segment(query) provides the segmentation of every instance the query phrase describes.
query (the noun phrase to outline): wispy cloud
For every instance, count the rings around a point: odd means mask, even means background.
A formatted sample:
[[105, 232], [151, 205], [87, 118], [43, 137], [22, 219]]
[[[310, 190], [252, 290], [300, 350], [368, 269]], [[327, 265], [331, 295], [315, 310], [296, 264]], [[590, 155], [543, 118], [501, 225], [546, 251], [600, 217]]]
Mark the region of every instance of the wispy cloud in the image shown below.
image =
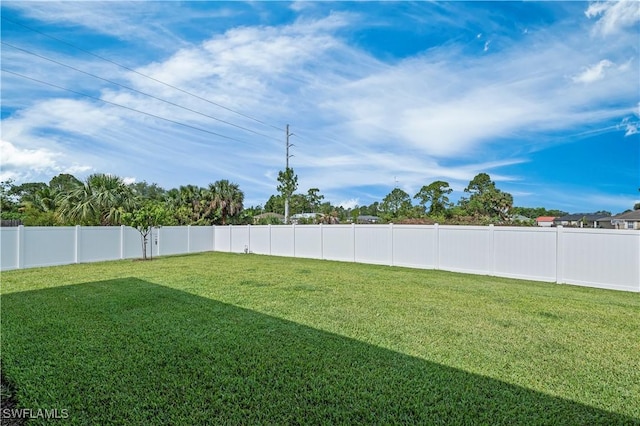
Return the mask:
[[606, 69], [614, 65], [610, 60], [604, 59], [596, 64], [586, 68], [583, 72], [571, 78], [573, 81], [579, 83], [584, 83], [586, 84], [595, 82], [604, 78]]
[[584, 14], [589, 18], [596, 18], [596, 24], [593, 29], [597, 33], [607, 36], [617, 33], [634, 25], [640, 21], [640, 3], [634, 0], [624, 0], [620, 1], [607, 1], [591, 3]]

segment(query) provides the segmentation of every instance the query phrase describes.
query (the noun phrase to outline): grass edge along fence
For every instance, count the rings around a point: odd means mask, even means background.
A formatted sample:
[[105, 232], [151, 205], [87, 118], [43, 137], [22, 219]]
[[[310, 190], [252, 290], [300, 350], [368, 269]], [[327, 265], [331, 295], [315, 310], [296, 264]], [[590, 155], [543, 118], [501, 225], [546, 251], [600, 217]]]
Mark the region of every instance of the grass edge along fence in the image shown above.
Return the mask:
[[[406, 225], [321, 225], [207, 226], [164, 227], [153, 230], [148, 255], [155, 256], [214, 251], [319, 259], [440, 270], [595, 287], [608, 289], [640, 292], [640, 231], [591, 229], [473, 226]], [[129, 227], [28, 227], [0, 228], [1, 255], [0, 270], [5, 270], [142, 257], [139, 232]]]

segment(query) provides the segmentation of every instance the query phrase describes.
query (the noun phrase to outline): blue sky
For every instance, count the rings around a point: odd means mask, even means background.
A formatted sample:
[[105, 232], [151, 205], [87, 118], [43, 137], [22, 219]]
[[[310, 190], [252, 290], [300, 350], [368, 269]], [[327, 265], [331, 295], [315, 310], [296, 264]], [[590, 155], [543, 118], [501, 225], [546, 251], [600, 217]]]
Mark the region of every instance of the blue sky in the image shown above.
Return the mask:
[[477, 173], [487, 172], [502, 190], [512, 193], [517, 206], [557, 208], [570, 212], [624, 211], [640, 201], [640, 2], [634, 2], [215, 2], [60, 2], [2, 1], [2, 91], [1, 180], [46, 181], [59, 173], [72, 173], [81, 179], [94, 172], [111, 173], [133, 181], [155, 182], [168, 189], [188, 184], [204, 186], [222, 178], [238, 183], [245, 194], [245, 206], [263, 204], [276, 191], [278, 171], [285, 167], [285, 124], [291, 125], [291, 164], [299, 178], [299, 193], [316, 186], [330, 202], [350, 207], [379, 201], [397, 185], [412, 196], [423, 186], [440, 179], [450, 183], [455, 201]]

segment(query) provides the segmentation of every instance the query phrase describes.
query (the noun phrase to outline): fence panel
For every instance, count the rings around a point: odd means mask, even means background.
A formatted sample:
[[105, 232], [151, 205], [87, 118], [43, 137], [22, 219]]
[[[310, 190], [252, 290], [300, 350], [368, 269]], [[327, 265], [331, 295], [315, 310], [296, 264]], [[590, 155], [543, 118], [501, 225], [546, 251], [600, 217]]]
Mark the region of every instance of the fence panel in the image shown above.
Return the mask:
[[294, 225], [271, 226], [271, 255], [280, 256], [284, 256], [295, 257], [295, 252]]
[[323, 258], [328, 260], [347, 261], [354, 261], [354, 227], [349, 225], [331, 225], [322, 227], [323, 249]]
[[89, 262], [113, 260], [120, 258], [121, 250], [121, 227], [105, 227], [95, 226], [93, 227], [78, 227], [78, 262]]
[[393, 264], [399, 266], [432, 269], [436, 267], [437, 250], [437, 230], [435, 226], [430, 226], [394, 225], [393, 230]]
[[214, 230], [212, 226], [190, 226], [188, 230], [189, 234], [189, 252], [202, 252], [209, 251], [213, 250], [213, 234]]
[[250, 245], [250, 235], [249, 226], [231, 226], [231, 252], [238, 253], [248, 252]]
[[640, 233], [626, 230], [570, 229], [564, 229], [562, 233], [563, 242], [561, 258], [563, 265], [563, 282], [573, 284], [621, 290], [640, 291]]
[[371, 264], [382, 264], [391, 265], [393, 261], [392, 259], [391, 244], [392, 243], [391, 234], [393, 225], [388, 226], [372, 225], [362, 225], [354, 228], [355, 236], [355, 242], [354, 261]]
[[439, 265], [442, 270], [480, 274], [490, 274], [490, 231], [488, 227], [463, 226], [439, 226]]
[[231, 226], [216, 226], [214, 233], [214, 250], [218, 251], [231, 252]]
[[20, 233], [23, 232], [24, 227], [0, 227], [0, 261], [2, 266], [2, 270], [8, 270], [20, 268], [19, 261], [20, 240], [19, 242]]
[[152, 245], [154, 248], [154, 255], [169, 255], [187, 253], [189, 250], [189, 242], [188, 227], [182, 226], [164, 226], [153, 230], [153, 237], [151, 241]]
[[71, 264], [76, 262], [76, 227], [23, 227], [24, 255], [23, 268]]
[[493, 274], [499, 276], [553, 282], [556, 278], [556, 247], [557, 231], [552, 228], [497, 227], [494, 230], [494, 251], [493, 255], [494, 263]]
[[271, 225], [263, 225], [261, 226], [250, 226], [250, 245], [249, 249], [252, 253], [268, 255], [270, 254], [270, 239]]
[[306, 225], [302, 226], [295, 226], [295, 257], [321, 259], [322, 257], [322, 227], [319, 225]]
[[[141, 235], [136, 229], [128, 227], [124, 227], [122, 234], [122, 257], [128, 259], [142, 258], [142, 242]], [[148, 257], [151, 253], [151, 238], [148, 243], [147, 252]]]

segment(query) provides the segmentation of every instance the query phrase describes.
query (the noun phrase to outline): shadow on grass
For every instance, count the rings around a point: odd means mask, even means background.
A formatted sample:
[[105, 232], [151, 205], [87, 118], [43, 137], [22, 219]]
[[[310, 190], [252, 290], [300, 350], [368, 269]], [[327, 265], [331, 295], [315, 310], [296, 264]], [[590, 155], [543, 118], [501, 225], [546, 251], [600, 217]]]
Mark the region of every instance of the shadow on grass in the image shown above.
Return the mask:
[[2, 295], [2, 363], [8, 377], [16, 384], [19, 404], [22, 408], [67, 410], [66, 424], [345, 424], [435, 424], [635, 424], [638, 420], [409, 356], [263, 314], [136, 279], [130, 278]]

